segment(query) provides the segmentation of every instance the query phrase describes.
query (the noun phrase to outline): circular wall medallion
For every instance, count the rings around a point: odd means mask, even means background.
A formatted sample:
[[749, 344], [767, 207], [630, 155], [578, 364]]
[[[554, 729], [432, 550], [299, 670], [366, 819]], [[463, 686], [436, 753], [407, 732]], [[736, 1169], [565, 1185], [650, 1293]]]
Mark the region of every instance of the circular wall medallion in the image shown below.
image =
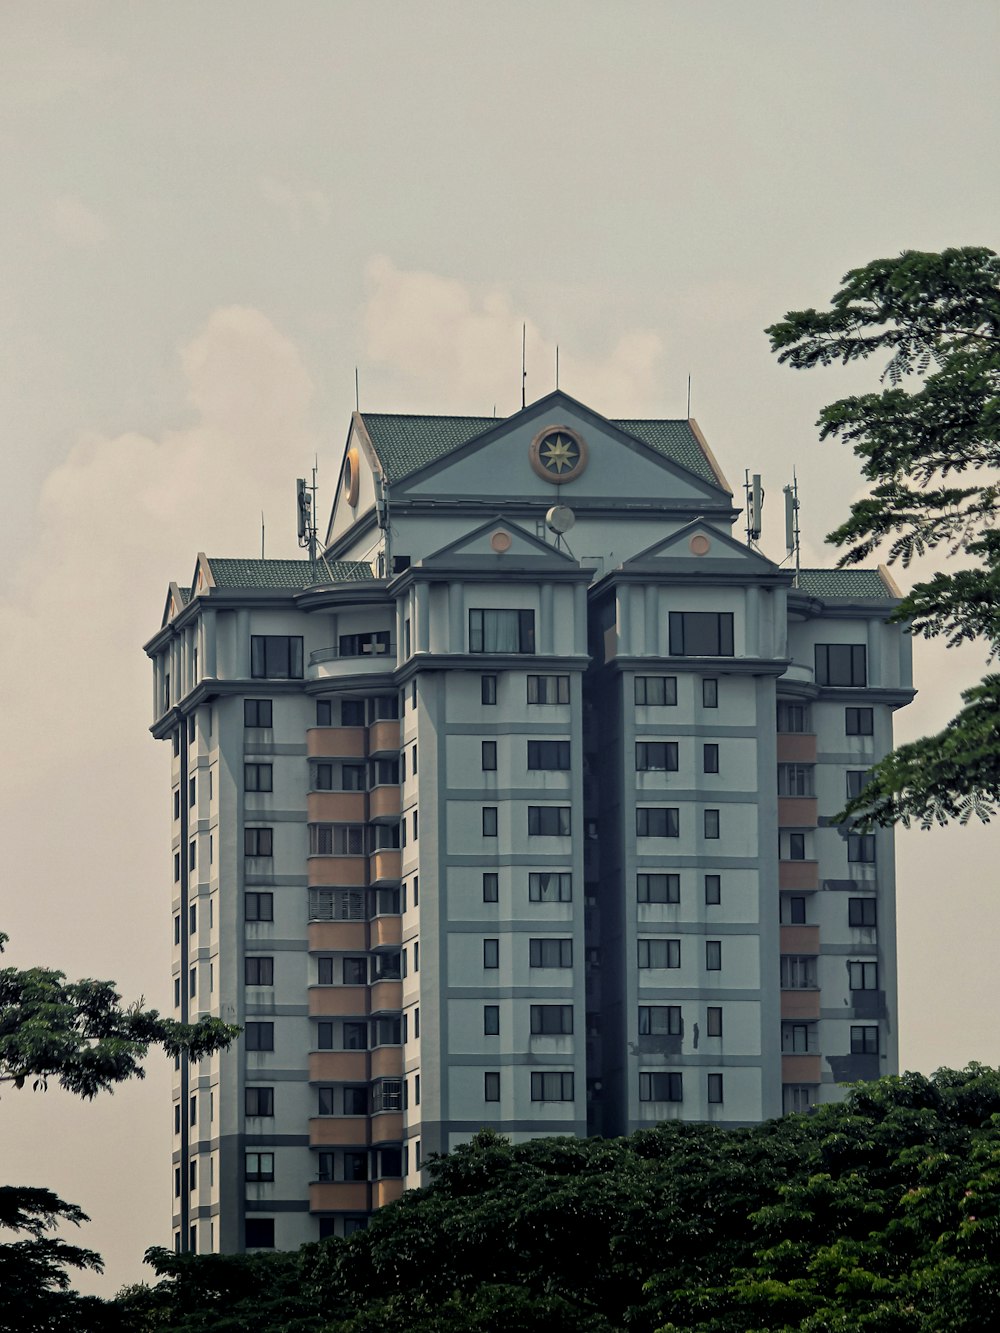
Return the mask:
[[343, 473], [343, 489], [346, 500], [353, 508], [358, 504], [359, 481], [358, 450], [352, 447], [346, 454]]
[[532, 467], [538, 475], [550, 482], [559, 485], [572, 481], [585, 470], [588, 459], [588, 452], [586, 444], [580, 435], [569, 427], [556, 425], [547, 427], [534, 438], [530, 447], [529, 455]]
[[710, 549], [711, 545], [710, 539], [704, 534], [698, 533], [691, 537], [689, 543], [689, 548], [692, 554], [696, 556], [703, 556], [707, 554]]
[[498, 553], [504, 553], [510, 549], [512, 541], [510, 534], [502, 530], [498, 530], [491, 535], [490, 544], [493, 550]]

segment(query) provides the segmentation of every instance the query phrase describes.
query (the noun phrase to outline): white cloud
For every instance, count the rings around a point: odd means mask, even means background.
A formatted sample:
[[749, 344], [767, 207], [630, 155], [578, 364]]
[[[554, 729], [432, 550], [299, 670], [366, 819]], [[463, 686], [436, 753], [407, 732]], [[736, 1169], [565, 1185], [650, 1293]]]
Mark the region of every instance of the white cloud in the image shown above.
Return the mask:
[[259, 178], [258, 185], [261, 194], [265, 200], [280, 212], [293, 232], [299, 234], [309, 225], [327, 225], [332, 218], [332, 203], [324, 192], [314, 187], [295, 185], [266, 175]]
[[107, 237], [107, 227], [99, 215], [78, 197], [74, 195], [65, 195], [56, 199], [49, 208], [45, 221], [48, 230], [67, 246], [77, 249], [91, 249], [100, 246]]

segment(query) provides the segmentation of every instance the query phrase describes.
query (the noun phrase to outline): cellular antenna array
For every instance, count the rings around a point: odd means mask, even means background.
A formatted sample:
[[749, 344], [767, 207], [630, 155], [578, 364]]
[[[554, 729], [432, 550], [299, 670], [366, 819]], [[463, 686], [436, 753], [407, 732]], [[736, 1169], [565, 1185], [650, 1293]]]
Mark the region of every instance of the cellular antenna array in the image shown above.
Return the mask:
[[297, 533], [299, 546], [308, 549], [310, 561], [315, 561], [317, 553], [316, 499], [318, 459], [312, 469], [312, 480], [309, 486], [304, 478], [297, 479]]
[[746, 512], [747, 516], [746, 529], [747, 545], [752, 547], [760, 538], [762, 527], [762, 511], [765, 494], [761, 484], [761, 474], [753, 474], [752, 478], [746, 470], [744, 488], [746, 496]]

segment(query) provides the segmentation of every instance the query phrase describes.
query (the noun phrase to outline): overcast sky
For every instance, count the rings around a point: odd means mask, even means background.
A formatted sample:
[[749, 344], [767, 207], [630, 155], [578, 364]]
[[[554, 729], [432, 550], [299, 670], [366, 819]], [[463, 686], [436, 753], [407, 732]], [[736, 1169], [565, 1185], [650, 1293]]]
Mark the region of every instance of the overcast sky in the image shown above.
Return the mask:
[[[0, 400], [4, 454], [0, 620], [6, 761], [0, 770], [6, 870], [0, 926], [12, 935], [8, 961], [118, 979], [127, 996], [170, 1009], [169, 754], [149, 738], [151, 676], [140, 646], [158, 627], [168, 580], [188, 580], [196, 554], [257, 555], [264, 509], [269, 555], [295, 555], [294, 482], [319, 454], [321, 508], [328, 506], [359, 374], [364, 409], [506, 414], [518, 407], [521, 322], [528, 322], [528, 399], [550, 390], [557, 342], [563, 388], [609, 416], [683, 416], [690, 373], [694, 413], [732, 484], [759, 470], [773, 499], [765, 511], [765, 550], [784, 555], [778, 492], [798, 468], [807, 563], [833, 562], [822, 541], [861, 490], [856, 462], [842, 445], [817, 445], [814, 421], [823, 402], [876, 384], [879, 367], [797, 373], [776, 365], [761, 329], [792, 308], [824, 304], [847, 269], [904, 249], [997, 243], [1000, 10], [992, 0], [879, 0], [614, 3], [278, 0], [5, 0], [0, 9]], [[85, 1107], [58, 1094], [5, 1093], [0, 1108], [0, 1180], [53, 1187], [93, 1216], [79, 1238], [106, 1255], [105, 1292], [141, 1277], [144, 1246], [171, 1242], [169, 1071], [155, 1058], [147, 1080]], [[900, 1031], [903, 1065], [927, 1071], [977, 1059], [1000, 1064], [995, 953], [1000, 927], [994, 831], [980, 828], [899, 835]], [[944, 724], [982, 658], [916, 644], [917, 702], [897, 718], [902, 739]]]

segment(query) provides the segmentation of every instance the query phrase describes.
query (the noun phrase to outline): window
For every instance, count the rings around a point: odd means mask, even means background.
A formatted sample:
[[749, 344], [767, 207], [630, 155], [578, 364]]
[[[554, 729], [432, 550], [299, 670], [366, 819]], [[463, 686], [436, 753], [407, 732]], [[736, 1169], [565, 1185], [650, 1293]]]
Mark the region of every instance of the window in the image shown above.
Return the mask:
[[682, 1074], [678, 1072], [667, 1072], [663, 1073], [639, 1073], [639, 1100], [645, 1102], [683, 1102], [683, 1087]]
[[847, 735], [873, 736], [873, 708], [846, 708], [845, 713], [845, 729]]
[[245, 855], [249, 857], [273, 857], [273, 832], [272, 828], [254, 827], [246, 827], [244, 833], [245, 849]]
[[814, 793], [814, 770], [812, 766], [793, 764], [779, 764], [777, 768], [777, 790], [779, 796], [798, 797], [812, 797]]
[[418, 810], [414, 810], [412, 813], [412, 832], [413, 842], [417, 841], [419, 837]]
[[175, 915], [173, 919], [174, 925], [174, 944], [179, 946], [181, 935], [181, 920], [180, 915]]
[[678, 1036], [682, 1035], [682, 1010], [680, 1006], [640, 1006], [638, 1012], [638, 1035], [665, 1035]]
[[192, 776], [189, 780], [189, 807], [194, 807], [196, 803], [196, 778]]
[[721, 941], [708, 940], [705, 945], [706, 951], [706, 970], [718, 971], [722, 969]]
[[636, 676], [635, 681], [635, 704], [643, 706], [677, 706], [677, 682], [674, 676]]
[[178, 820], [180, 817], [180, 793], [179, 789], [175, 789], [173, 793], [173, 816], [174, 820]]
[[[386, 1111], [400, 1111], [403, 1107], [403, 1079], [380, 1079], [372, 1085], [371, 1111], [375, 1113]], [[367, 1110], [367, 1091], [364, 1087], [344, 1088], [345, 1114], [365, 1114]]]
[[487, 1102], [500, 1102], [500, 1073], [497, 1071], [484, 1072], [484, 1100]]
[[484, 872], [482, 877], [483, 893], [483, 902], [498, 902], [498, 886], [499, 878], [497, 872]]
[[806, 910], [806, 900], [805, 896], [781, 894], [779, 900], [779, 919], [781, 924], [794, 925], [806, 924], [807, 919]]
[[366, 632], [339, 636], [338, 652], [340, 657], [353, 657], [365, 655], [383, 655], [388, 653], [390, 649], [390, 635], [388, 631], [371, 631]]
[[[400, 759], [377, 759], [373, 765], [374, 773], [374, 785], [397, 785], [400, 781]], [[344, 765], [343, 772], [346, 778], [348, 773], [360, 775], [363, 780], [365, 767]], [[349, 790], [364, 790], [363, 783], [359, 786], [345, 787]]]
[[858, 991], [874, 991], [878, 989], [878, 966], [876, 962], [862, 961], [849, 961], [848, 966], [849, 990], [853, 992]]
[[244, 787], [247, 792], [269, 792], [273, 791], [272, 780], [272, 765], [264, 763], [245, 763], [244, 768]]
[[344, 1151], [343, 1158], [344, 1182], [350, 1182], [367, 1181], [369, 1172], [369, 1161], [367, 1152], [359, 1151]]
[[197, 855], [197, 845], [195, 840], [192, 840], [189, 845], [189, 869], [193, 871], [196, 867]]
[[253, 986], [274, 986], [274, 966], [272, 957], [250, 956], [245, 958], [245, 984]]
[[181, 1001], [181, 984], [179, 978], [174, 978], [174, 1007], [179, 1009]]
[[780, 984], [782, 989], [815, 989], [817, 985], [817, 961], [815, 956], [782, 955], [780, 961]]
[[537, 741], [528, 740], [527, 745], [527, 770], [561, 771], [570, 769], [570, 742], [553, 740]]
[[365, 704], [363, 700], [356, 700], [346, 699], [341, 701], [340, 709], [341, 717], [341, 725], [345, 727], [366, 726]]
[[517, 653], [530, 654], [535, 652], [534, 610], [471, 609], [469, 613], [469, 653]]
[[274, 1022], [247, 1022], [244, 1029], [245, 1041], [245, 1049], [249, 1051], [274, 1051]]
[[251, 640], [251, 677], [256, 678], [285, 679], [301, 679], [303, 675], [303, 640], [301, 636], [252, 635]]
[[418, 753], [416, 744], [413, 744], [411, 748], [411, 756], [412, 774], [414, 777], [417, 775], [418, 769], [417, 755]]
[[529, 940], [529, 967], [534, 968], [572, 968], [572, 938], [538, 938]]
[[718, 681], [714, 678], [705, 678], [702, 683], [703, 707], [708, 708], [718, 708]]
[[273, 724], [272, 717], [272, 701], [268, 699], [244, 699], [244, 727], [249, 728], [271, 728]]
[[707, 1100], [709, 1104], [723, 1104], [723, 1075], [720, 1073], [710, 1073], [707, 1077]]
[[705, 809], [703, 813], [704, 817], [704, 837], [707, 839], [718, 839], [720, 836], [720, 811], [717, 809]]
[[532, 1035], [568, 1035], [573, 1033], [573, 1005], [530, 1005], [530, 1031]]
[[373, 722], [385, 720], [395, 720], [399, 718], [400, 710], [400, 694], [391, 695], [379, 695], [369, 700], [369, 721]]
[[484, 705], [496, 705], [497, 701], [497, 676], [493, 674], [481, 675], [481, 703]]
[[328, 699], [320, 699], [316, 701], [316, 725], [322, 727], [333, 726], [333, 701]]
[[876, 862], [876, 846], [874, 834], [850, 834], [847, 839], [848, 849], [848, 862], [871, 864]]
[[[365, 851], [365, 825], [331, 824], [310, 824], [310, 855], [363, 855]], [[382, 836], [399, 833], [396, 829], [390, 830], [385, 826], [377, 826]]]
[[678, 771], [678, 744], [674, 742], [637, 742], [635, 749], [635, 766], [637, 771]]
[[483, 1009], [483, 1029], [484, 1035], [490, 1036], [495, 1035], [499, 1035], [500, 1027], [500, 1011], [498, 1005], [485, 1005]]
[[707, 774], [712, 773], [719, 774], [719, 745], [716, 743], [707, 743], [703, 745], [703, 771]]
[[266, 1182], [274, 1180], [274, 1153], [247, 1152], [245, 1160], [246, 1166], [246, 1182]]
[[875, 897], [866, 897], [864, 898], [849, 898], [848, 903], [848, 924], [853, 927], [874, 927], [877, 923], [877, 906]]
[[637, 836], [650, 837], [679, 837], [679, 811], [675, 808], [647, 808], [641, 807], [636, 809], [636, 828]]
[[530, 872], [528, 882], [529, 902], [568, 902], [572, 900], [572, 874], [561, 872]]
[[366, 917], [364, 892], [362, 890], [330, 889], [313, 888], [309, 890], [309, 920], [362, 920]]
[[670, 612], [669, 617], [670, 651], [672, 656], [733, 656], [733, 613], [693, 612]]
[[528, 835], [533, 836], [569, 836], [571, 832], [571, 806], [528, 806]]
[[877, 1055], [879, 1051], [879, 1030], [877, 1026], [851, 1026], [850, 1034], [851, 1048], [851, 1055]]
[[866, 649], [864, 645], [816, 644], [815, 649], [815, 667], [816, 683], [820, 685], [862, 687], [866, 685]]
[[269, 1117], [274, 1117], [274, 1089], [270, 1087], [248, 1086], [245, 1090], [245, 1112], [246, 1116]]
[[680, 874], [656, 873], [638, 873], [637, 878], [637, 902], [642, 903], [680, 903]]
[[481, 745], [481, 766], [484, 771], [496, 771], [497, 767], [497, 745], [496, 741], [483, 741]]
[[848, 770], [846, 774], [846, 792], [848, 800], [860, 796], [869, 778], [869, 770]]
[[721, 1038], [723, 1034], [723, 1011], [721, 1006], [708, 1006], [706, 1012], [706, 1033], [708, 1037], [716, 1037]]
[[717, 874], [707, 874], [704, 879], [705, 901], [706, 905], [721, 905], [721, 876]]
[[784, 700], [777, 700], [777, 732], [782, 733], [807, 733], [809, 729], [809, 718], [807, 705], [800, 703], [795, 703]]
[[371, 1020], [371, 1045], [373, 1049], [389, 1045], [401, 1045], [402, 1027], [401, 1016], [395, 1017], [384, 1017]]
[[342, 961], [342, 979], [344, 985], [364, 985], [367, 981], [368, 966], [366, 957], [344, 957]]
[[643, 969], [673, 969], [681, 967], [681, 943], [679, 939], [638, 939], [638, 968]]
[[805, 1113], [815, 1104], [816, 1087], [807, 1085], [783, 1085], [783, 1110], [784, 1114], [793, 1113]]
[[815, 1050], [816, 1044], [815, 1025], [807, 1023], [783, 1022], [781, 1026], [782, 1053], [803, 1054]]
[[498, 837], [498, 807], [494, 806], [482, 806], [482, 835], [485, 837]]
[[189, 971], [189, 995], [191, 998], [195, 998], [197, 994], [197, 967], [191, 967]]
[[499, 940], [495, 938], [486, 938], [483, 942], [483, 963], [484, 969], [498, 969], [499, 965]]
[[245, 1217], [245, 1248], [249, 1249], [260, 1248], [275, 1248], [275, 1223], [273, 1218], [257, 1218]]
[[545, 1101], [570, 1102], [574, 1101], [574, 1077], [572, 1073], [552, 1072], [531, 1072], [531, 1102]]
[[568, 675], [529, 675], [527, 677], [527, 703], [532, 704], [568, 704], [570, 700], [570, 679]]
[[795, 861], [806, 860], [806, 841], [805, 834], [801, 833], [790, 833], [787, 835], [788, 843], [788, 859]]

